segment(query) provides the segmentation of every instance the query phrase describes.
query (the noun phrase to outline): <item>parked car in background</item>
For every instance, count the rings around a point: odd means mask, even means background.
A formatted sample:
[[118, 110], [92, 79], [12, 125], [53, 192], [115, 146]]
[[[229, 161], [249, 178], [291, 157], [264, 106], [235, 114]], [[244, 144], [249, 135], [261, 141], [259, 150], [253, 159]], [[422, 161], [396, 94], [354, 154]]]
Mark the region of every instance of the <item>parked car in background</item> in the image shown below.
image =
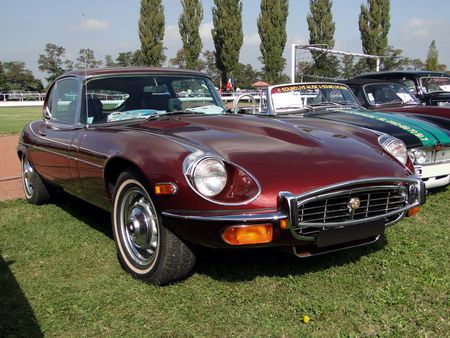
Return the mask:
[[437, 124], [407, 116], [367, 110], [361, 106], [349, 87], [344, 84], [334, 83], [319, 82], [315, 83], [298, 83], [277, 85], [269, 87], [264, 91], [258, 113], [276, 117], [289, 122], [295, 121], [300, 116], [328, 121], [341, 122], [362, 127], [393, 136], [403, 141], [408, 149], [408, 153], [414, 164], [416, 172], [425, 183], [428, 189], [444, 186], [450, 184], [450, 130], [443, 128]]
[[346, 84], [353, 92], [362, 106], [368, 109], [389, 112], [405, 114], [421, 119], [430, 121], [450, 130], [450, 107], [426, 106], [417, 99], [404, 84], [395, 82], [366, 78], [353, 78], [355, 79], [344, 80], [339, 82]]
[[405, 84], [410, 90], [419, 100], [427, 105], [442, 106], [446, 106], [450, 105], [450, 75], [442, 72], [426, 71], [386, 71], [382, 72], [368, 73], [354, 77], [356, 78], [379, 79], [386, 80], [390, 82], [396, 82]]
[[[63, 74], [50, 86], [44, 105], [44, 119], [28, 123], [21, 135], [17, 151], [22, 163], [25, 196], [30, 203], [39, 204], [49, 201], [55, 188], [60, 189], [111, 212], [113, 233], [121, 266], [136, 278], [156, 284], [167, 284], [188, 276], [195, 263], [195, 246], [202, 245], [215, 248], [243, 248], [278, 247], [304, 257], [371, 243], [379, 239], [386, 227], [414, 214], [425, 200], [425, 188], [423, 182], [415, 176], [403, 142], [391, 136], [340, 123], [296, 116], [289, 124], [283, 119], [271, 119], [264, 116], [231, 114], [226, 110], [209, 77], [201, 73], [175, 69], [121, 68], [106, 70], [90, 70]], [[188, 91], [196, 92], [196, 96], [176, 95]], [[105, 100], [105, 93], [113, 99]]]

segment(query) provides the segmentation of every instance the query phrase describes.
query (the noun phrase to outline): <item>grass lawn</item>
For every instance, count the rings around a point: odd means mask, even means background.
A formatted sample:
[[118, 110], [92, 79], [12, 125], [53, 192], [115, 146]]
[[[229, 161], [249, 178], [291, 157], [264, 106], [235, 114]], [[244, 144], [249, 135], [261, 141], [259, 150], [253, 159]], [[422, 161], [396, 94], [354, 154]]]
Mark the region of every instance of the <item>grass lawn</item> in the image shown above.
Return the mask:
[[0, 135], [6, 134], [10, 134], [19, 133], [26, 124], [31, 121], [39, 119], [42, 117], [42, 107], [0, 107]]
[[[449, 335], [450, 249], [450, 189], [428, 196], [428, 202], [417, 216], [407, 219], [388, 229], [385, 242], [372, 246], [301, 260], [276, 251], [260, 250], [233, 252], [202, 249], [193, 276], [183, 282], [165, 287], [156, 287], [138, 282], [121, 270], [115, 255], [115, 248], [111, 233], [109, 215], [80, 201], [64, 196], [55, 204], [37, 207], [20, 200], [0, 202], [0, 336], [55, 336], [59, 337], [90, 336], [143, 336], [255, 337], [260, 336], [293, 337], [377, 336], [442, 337]], [[302, 321], [305, 314], [311, 319], [307, 324]]]

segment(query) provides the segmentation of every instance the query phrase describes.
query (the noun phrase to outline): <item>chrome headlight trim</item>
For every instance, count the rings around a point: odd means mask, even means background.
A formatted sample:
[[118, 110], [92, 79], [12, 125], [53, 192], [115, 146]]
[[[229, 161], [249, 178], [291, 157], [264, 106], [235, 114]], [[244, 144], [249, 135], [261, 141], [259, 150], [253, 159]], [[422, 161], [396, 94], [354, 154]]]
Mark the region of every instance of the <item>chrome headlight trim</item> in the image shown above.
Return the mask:
[[[183, 173], [190, 188], [198, 195], [204, 199], [210, 202], [218, 205], [229, 206], [236, 206], [245, 205], [253, 201], [259, 197], [261, 193], [262, 189], [260, 184], [258, 180], [249, 172], [240, 166], [236, 165], [235, 163], [231, 163], [224, 160], [215, 154], [205, 153], [201, 150], [197, 150], [186, 157], [183, 163]], [[241, 170], [249, 176], [255, 183], [259, 191], [254, 196], [247, 200], [239, 202], [224, 202], [218, 201], [213, 199], [214, 196], [211, 197], [203, 195], [202, 193], [198, 191], [193, 180], [194, 171], [199, 163], [207, 159], [214, 159], [223, 163], [223, 164], [227, 163]]]
[[378, 140], [379, 144], [381, 145], [383, 149], [397, 159], [401, 163], [404, 165], [407, 163], [408, 155], [407, 147], [403, 141], [390, 135], [384, 134], [380, 136], [379, 135]]

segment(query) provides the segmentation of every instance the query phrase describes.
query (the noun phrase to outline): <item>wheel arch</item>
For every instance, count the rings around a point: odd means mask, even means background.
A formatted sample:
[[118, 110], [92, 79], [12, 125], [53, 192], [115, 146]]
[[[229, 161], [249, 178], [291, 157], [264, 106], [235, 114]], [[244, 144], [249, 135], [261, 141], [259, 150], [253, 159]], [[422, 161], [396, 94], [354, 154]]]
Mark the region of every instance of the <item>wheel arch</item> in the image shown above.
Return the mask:
[[114, 188], [119, 177], [124, 171], [128, 171], [139, 175], [141, 179], [145, 179], [147, 184], [150, 183], [143, 172], [138, 165], [131, 160], [123, 157], [112, 157], [106, 164], [104, 170], [104, 177], [106, 189], [109, 197], [112, 201], [112, 199]]

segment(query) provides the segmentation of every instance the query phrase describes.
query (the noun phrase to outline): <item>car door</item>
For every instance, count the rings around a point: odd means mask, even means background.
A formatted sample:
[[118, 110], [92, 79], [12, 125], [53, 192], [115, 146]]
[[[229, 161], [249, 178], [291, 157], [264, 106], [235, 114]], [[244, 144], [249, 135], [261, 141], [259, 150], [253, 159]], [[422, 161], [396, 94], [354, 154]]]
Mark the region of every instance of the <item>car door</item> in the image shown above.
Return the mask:
[[80, 124], [77, 123], [80, 100], [80, 88], [78, 79], [74, 77], [66, 77], [55, 82], [49, 90], [44, 106], [44, 120], [38, 123], [33, 124], [33, 130], [39, 139], [39, 146], [34, 149], [31, 154], [31, 158], [35, 165], [38, 172], [46, 179], [64, 187], [69, 192], [75, 192], [77, 189], [77, 181], [78, 175], [76, 161], [76, 148], [72, 144], [80, 130]]

